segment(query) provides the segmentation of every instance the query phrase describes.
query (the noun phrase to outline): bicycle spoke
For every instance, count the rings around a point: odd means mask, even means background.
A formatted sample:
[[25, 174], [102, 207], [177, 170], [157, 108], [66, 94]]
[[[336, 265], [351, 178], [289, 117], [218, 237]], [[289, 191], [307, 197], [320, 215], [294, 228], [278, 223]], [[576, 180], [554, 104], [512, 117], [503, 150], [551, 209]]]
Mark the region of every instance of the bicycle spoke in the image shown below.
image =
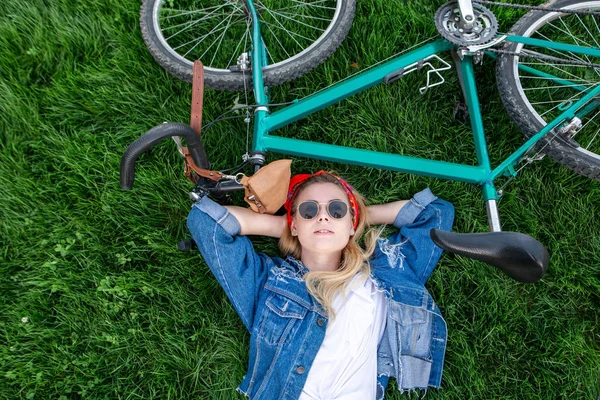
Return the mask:
[[[180, 34], [181, 33], [186, 31], [193, 26], [202, 21], [206, 19], [200, 19], [195, 21], [191, 24], [185, 28], [178, 32], [164, 39], [167, 41], [172, 38]], [[240, 10], [235, 8], [233, 12]], [[219, 11], [217, 10], [216, 10], [212, 12]], [[213, 13], [209, 13], [208, 15], [209, 15]], [[221, 24], [219, 23], [217, 26], [218, 26]], [[223, 7], [219, 8], [220, 9]]]
[[[201, 60], [208, 51], [216, 42], [216, 40], [212, 42], [210, 46], [208, 46], [199, 58]], [[224, 29], [220, 36], [221, 38], [227, 31], [227, 29], [232, 25], [227, 25]], [[233, 13], [229, 18], [229, 23], [233, 17]], [[218, 41], [218, 38], [217, 39]]]
[[[551, 64], [543, 60], [541, 60], [543, 64], [548, 65], [546, 66], [554, 68], [560, 71], [569, 76], [573, 77], [577, 79], [579, 79], [581, 78], [575, 75], [570, 72], [564, 70], [560, 68], [555, 64]], [[529, 65], [529, 63], [520, 63], [524, 65]], [[533, 64], [532, 64], [530, 65], [535, 65]]]
[[[597, 48], [600, 48], [600, 44], [593, 35], [588, 28], [587, 25], [585, 25], [579, 16], [580, 15], [576, 15], [577, 18], [580, 23], [590, 36], [596, 45]], [[600, 78], [600, 71], [597, 70], [599, 69], [594, 69], [594, 71]], [[595, 23], [595, 19], [593, 18], [592, 19]], [[600, 34], [600, 28], [598, 33]]]
[[[218, 31], [219, 32], [225, 29], [227, 29], [227, 26], [219, 29], [217, 29], [219, 25], [226, 21], [224, 20], [212, 30], [206, 34], [200, 37], [196, 38], [195, 38], [189, 41], [179, 45], [180, 46], [173, 47], [174, 50], [178, 50], [178, 49], [194, 42], [198, 42], [194, 45], [192, 49], [196, 47], [199, 44], [207, 37], [213, 33]], [[188, 54], [190, 52], [188, 51], [184, 56]]]
[[[220, 37], [219, 44], [218, 42], [217, 48], [209, 65], [213, 65], [216, 56], [217, 56], [219, 49], [224, 37], [227, 32], [227, 28], [226, 30], [224, 30]], [[230, 17], [230, 19], [233, 18], [233, 13]], [[212, 43], [211, 46], [208, 48], [212, 47]], [[208, 50], [209, 49], [205, 50], [208, 51]], [[214, 42], [213, 43], [214, 45]]]
[[[569, 57], [563, 52], [555, 49], [551, 49], [550, 48], [546, 49], [549, 50], [555, 53], [556, 53], [565, 58], [568, 59], [575, 61], [586, 62], [581, 58], [579, 57], [575, 54], [571, 52], [567, 52], [573, 57]], [[539, 32], [535, 32], [544, 39], [549, 41], [553, 41], [545, 35]], [[533, 53], [541, 54], [543, 53], [536, 52], [529, 50]]]
[[276, 14], [274, 15], [279, 15], [282, 17], [295, 22], [299, 24], [303, 25], [312, 29], [317, 30], [323, 32], [325, 31], [325, 29], [321, 29], [302, 22], [294, 18], [280, 14], [273, 10], [266, 10], [272, 14], [270, 15]]
[[308, 3], [297, 0], [290, 0], [293, 2], [298, 3], [303, 6], [306, 5], [307, 5], [318, 8], [333, 10], [335, 10], [335, 8], [334, 7], [330, 7], [315, 5], [318, 3], [322, 3], [326, 1], [327, 0], [321, 0], [314, 2], [308, 2]]
[[[584, 131], [585, 128], [599, 115], [600, 115], [600, 111], [597, 112], [597, 113], [584, 124], [582, 126], [580, 130], [575, 134], [571, 137], [574, 138], [579, 134], [577, 133]], [[599, 129], [594, 135], [588, 144], [584, 149], [589, 150], [589, 148], [598, 135], [600, 131], [600, 127]]]
[[592, 19], [592, 22], [593, 20], [596, 27], [596, 29], [599, 33], [600, 35], [600, 27], [596, 21], [596, 18], [592, 18], [594, 17], [590, 18]]
[[[225, 67], [227, 67], [231, 66], [234, 58], [239, 54], [238, 50], [240, 46], [245, 40], [249, 34], [249, 32], [250, 22], [248, 21], [247, 20], [246, 29], [234, 51], [232, 54], [232, 56], [229, 60]], [[244, 49], [245, 51], [246, 47], [244, 44]]]
[[217, 8], [219, 9], [224, 7], [228, 4], [221, 4], [223, 5], [212, 6], [214, 7], [209, 7], [197, 10], [179, 10], [161, 7], [161, 12], [180, 12], [179, 14], [171, 15], [164, 18], [165, 19], [169, 19], [179, 17], [181, 16], [194, 14], [201, 13], [206, 13], [208, 9], [209, 10]]
[[[520, 79], [530, 79], [543, 80], [547, 80], [556, 81], [556, 78], [543, 77], [535, 76], [521, 76]], [[570, 79], [570, 81], [575, 82], [583, 82], [588, 83], [589, 81], [582, 79], [574, 79], [576, 80]]]
[[285, 47], [286, 46], [283, 46], [277, 37], [277, 35], [275, 35], [270, 27], [270, 25], [266, 25], [267, 28], [271, 33], [273, 37], [279, 44], [283, 50], [286, 54], [289, 59], [291, 57], [287, 51]]
[[585, 84], [564, 85], [554, 86], [548, 86], [537, 88], [525, 88], [522, 90], [526, 91], [537, 90], [558, 89], [563, 88], [588, 86], [588, 87], [596, 85], [593, 83], [588, 83], [587, 85]]
[[[579, 15], [575, 15], [583, 27], [588, 33], [597, 46], [595, 47], [600, 47], [600, 43], [598, 42], [594, 36], [590, 31], [586, 25], [584, 24]], [[599, 33], [600, 35], [600, 32]]]
[[552, 104], [559, 103], [559, 105], [562, 104], [566, 103], [564, 102], [571, 100], [569, 99], [565, 100], [556, 100], [546, 101], [534, 102], [530, 102], [531, 105], [535, 105]]
[[[542, 117], [551, 112], [555, 110], [563, 104], [570, 102], [571, 102], [581, 93], [577, 93], [565, 100], [559, 100], [548, 103], [558, 103], [553, 107], [540, 114], [539, 112], [538, 112], [541, 117]], [[530, 103], [531, 105], [536, 104], [544, 104], [541, 102], [539, 103]]]
[[589, 150], [589, 148], [593, 142], [599, 134], [600, 132], [600, 127], [596, 132], [592, 139], [591, 139], [589, 144], [584, 148], [587, 150]]
[[[212, 34], [218, 32], [225, 31], [226, 33], [227, 29], [232, 25], [228, 25], [219, 29], [214, 29], [210, 32], [206, 34], [201, 37], [188, 42], [188, 44], [191, 42], [197, 41], [197, 43], [184, 54], [183, 57], [185, 57], [201, 43], [205, 39]], [[242, 19], [236, 20], [234, 24], [243, 20], [244, 20], [243, 17]], [[206, 51], [201, 56], [196, 59], [202, 59], [203, 56], [206, 52]], [[211, 48], [214, 43], [214, 42], [208, 47]]]
[[[324, 8], [324, 6], [318, 5], [315, 4], [329, 2], [332, 0], [319, 0], [319, 1], [308, 3], [302, 3], [291, 6], [283, 7], [277, 9], [277, 11], [288, 10], [298, 8], [307, 9], [308, 7], [317, 8]], [[335, 8], [331, 7], [325, 7], [326, 9], [335, 10]], [[266, 7], [261, 4], [262, 9], [263, 8], [268, 8]], [[298, 14], [298, 16], [303, 16], [302, 14]]]
[[270, 58], [271, 62], [270, 64], [274, 64], [275, 62], [275, 60], [271, 54], [268, 47], [265, 44], [265, 49], [269, 58]]
[[[571, 31], [565, 23], [561, 16], [559, 18], [561, 22], [565, 28], [569, 33], [569, 34], [573, 39], [576, 45], [578, 45], [580, 44], [577, 38], [573, 35]], [[587, 55], [584, 54], [583, 56], [587, 61], [587, 62], [591, 63], [590, 60]], [[581, 40], [582, 43], [589, 47], [593, 47], [585, 42], [585, 41]]]
[[285, 31], [296, 43], [299, 47], [304, 48], [295, 38], [294, 36], [302, 38], [312, 43], [312, 39], [309, 38], [300, 34], [290, 31], [283, 26], [279, 21], [275, 21], [278, 22], [279, 26], [271, 24], [275, 28]]
[[[198, 23], [199, 22], [214, 18], [222, 17], [222, 15], [214, 15], [212, 16], [206, 16], [206, 17], [195, 20], [186, 21], [186, 22], [166, 27], [163, 28], [163, 31], [169, 30], [183, 26], [194, 25]], [[176, 35], [169, 36], [169, 40], [171, 38]], [[181, 33], [182, 32], [178, 32], [177, 34]]]
[[[285, 12], [281, 12], [278, 14], [286, 15], [291, 17], [304, 18], [316, 20], [320, 21], [324, 21], [328, 23], [332, 22], [331, 21], [331, 19], [317, 17], [308, 15], [300, 14], [294, 14]], [[282, 10], [278, 10], [276, 11], [280, 11]]]
[[[299, 34], [292, 32], [288, 30], [282, 25], [280, 21], [275, 18], [274, 17], [275, 22], [276, 22], [281, 26], [273, 26], [286, 32], [295, 43], [301, 48], [303, 48], [303, 46], [295, 39], [293, 35], [295, 35], [303, 38], [309, 41], [310, 43], [311, 39], [305, 37]], [[267, 10], [268, 13], [271, 14], [270, 10]], [[269, 23], [265, 25], [269, 26]]]

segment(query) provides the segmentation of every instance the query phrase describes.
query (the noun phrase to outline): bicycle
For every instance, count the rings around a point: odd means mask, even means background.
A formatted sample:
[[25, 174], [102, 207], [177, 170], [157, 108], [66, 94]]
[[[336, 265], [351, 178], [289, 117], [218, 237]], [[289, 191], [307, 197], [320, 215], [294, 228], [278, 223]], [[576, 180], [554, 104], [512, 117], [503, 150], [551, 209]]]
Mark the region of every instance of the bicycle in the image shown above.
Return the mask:
[[[255, 97], [253, 151], [245, 156], [244, 164], [254, 165], [256, 171], [264, 164], [267, 151], [393, 170], [481, 185], [491, 234], [453, 234], [435, 238], [442, 248], [496, 265], [513, 277], [523, 281], [535, 281], [542, 276], [548, 263], [547, 251], [534, 238], [513, 232], [501, 232], [497, 203], [501, 193], [493, 183], [501, 176], [517, 176], [516, 165], [523, 161], [527, 164], [545, 154], [581, 174], [600, 181], [600, 155], [596, 154], [600, 109], [600, 1], [552, 0], [538, 7], [483, 1], [461, 0], [444, 4], [435, 12], [434, 23], [442, 38], [404, 53], [307, 97], [270, 112], [268, 87], [293, 79], [313, 68], [334, 52], [348, 32], [354, 14], [355, 0], [337, 0], [334, 7], [326, 6], [334, 1], [321, 0], [311, 3], [291, 0], [274, 11], [267, 2], [247, 0], [227, 1], [199, 10], [174, 7], [175, 0], [144, 0], [141, 10], [142, 32], [147, 45], [155, 58], [165, 69], [182, 79], [191, 80], [194, 76], [192, 62], [184, 57], [210, 59], [209, 65], [202, 69], [205, 75], [202, 80], [210, 88], [236, 90], [252, 87]], [[421, 92], [444, 82], [441, 72], [452, 67], [437, 54], [451, 51], [468, 109], [478, 161], [477, 166], [439, 161], [274, 136], [271, 132], [379, 83], [389, 84], [415, 71], [427, 70], [427, 82]], [[498, 90], [509, 115], [525, 134], [527, 141], [493, 169], [488, 154], [473, 68], [486, 55], [496, 57]], [[184, 136], [188, 145], [191, 162], [200, 171], [210, 171], [210, 166], [196, 130], [184, 124], [165, 124], [154, 128], [131, 145], [124, 155], [121, 170], [121, 186], [129, 190], [133, 184], [135, 159], [145, 150], [168, 137]], [[211, 32], [187, 36], [191, 28], [214, 22], [219, 15], [223, 17], [214, 29], [237, 32], [233, 55], [205, 55], [217, 43], [217, 52], [225, 38], [223, 32], [198, 56], [196, 49]], [[222, 196], [230, 191], [243, 189], [235, 175], [225, 171], [212, 171], [197, 178], [192, 197], [205, 193]], [[326, 25], [314, 30], [322, 32], [306, 49], [294, 35], [288, 34], [285, 45], [269, 25], [272, 21], [288, 31], [277, 17], [306, 24], [307, 19]], [[507, 34], [499, 35], [496, 17], [485, 5], [530, 9]], [[514, 271], [516, 264], [533, 273], [525, 277]], [[291, 17], [288, 10], [303, 9], [301, 16]], [[303, 4], [315, 5], [309, 19]], [[508, 250], [515, 253], [513, 258], [500, 255]], [[232, 10], [228, 15], [221, 12], [228, 8]], [[287, 43], [297, 47], [289, 51]], [[237, 54], [244, 41], [244, 50]], [[200, 18], [188, 19], [198, 13]], [[245, 50], [250, 41], [251, 51]], [[175, 34], [167, 33], [180, 28]]]

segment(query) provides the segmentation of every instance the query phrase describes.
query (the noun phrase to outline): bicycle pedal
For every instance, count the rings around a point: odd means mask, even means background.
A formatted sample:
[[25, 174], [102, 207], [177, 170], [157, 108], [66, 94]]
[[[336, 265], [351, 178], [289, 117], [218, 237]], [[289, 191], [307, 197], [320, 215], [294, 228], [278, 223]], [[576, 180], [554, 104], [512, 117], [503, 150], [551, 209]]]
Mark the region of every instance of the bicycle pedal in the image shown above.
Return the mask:
[[468, 120], [469, 118], [469, 111], [467, 105], [463, 102], [459, 100], [455, 104], [453, 108], [453, 117], [458, 120], [463, 121], [463, 122]]

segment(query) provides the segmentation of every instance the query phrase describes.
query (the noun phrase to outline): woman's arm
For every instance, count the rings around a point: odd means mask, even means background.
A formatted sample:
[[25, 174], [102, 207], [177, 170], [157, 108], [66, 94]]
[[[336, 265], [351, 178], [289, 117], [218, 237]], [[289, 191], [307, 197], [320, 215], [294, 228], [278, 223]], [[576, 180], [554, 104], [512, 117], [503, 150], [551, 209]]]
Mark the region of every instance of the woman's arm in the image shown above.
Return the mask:
[[240, 234], [243, 235], [257, 235], [268, 236], [276, 238], [280, 238], [287, 224], [286, 216], [277, 216], [266, 214], [262, 214], [255, 212], [248, 208], [236, 206], [226, 206], [227, 210], [239, 221], [241, 227]]
[[393, 224], [397, 216], [400, 211], [410, 200], [400, 200], [394, 202], [382, 204], [367, 206], [368, 214], [368, 223], [372, 225], [376, 225]]
[[256, 252], [249, 238], [240, 234], [240, 223], [232, 213], [209, 198], [204, 197], [193, 205], [187, 219], [187, 226], [206, 263], [227, 295], [248, 330], [252, 329], [257, 301], [267, 278], [267, 256]]

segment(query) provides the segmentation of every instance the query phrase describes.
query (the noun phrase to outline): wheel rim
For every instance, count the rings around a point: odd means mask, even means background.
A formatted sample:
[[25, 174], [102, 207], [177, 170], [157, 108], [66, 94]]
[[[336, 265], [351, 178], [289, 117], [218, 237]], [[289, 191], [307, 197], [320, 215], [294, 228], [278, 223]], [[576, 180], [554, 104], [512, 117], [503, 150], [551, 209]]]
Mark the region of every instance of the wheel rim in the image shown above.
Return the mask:
[[[205, 65], [205, 70], [214, 73], [229, 73], [228, 67], [236, 64], [239, 55], [251, 49], [251, 23], [242, 0], [161, 0], [155, 2], [152, 12], [152, 24], [161, 44], [171, 56], [191, 67], [195, 59], [201, 59]], [[275, 68], [298, 59], [319, 45], [334, 27], [342, 8], [342, 0], [254, 0], [261, 24], [261, 33], [267, 48], [268, 65], [265, 70]]]
[[[513, 75], [519, 78], [515, 80], [520, 99], [527, 99], [524, 103], [530, 112], [542, 126], [556, 117], [572, 104], [581, 98], [586, 92], [600, 84], [600, 69], [570, 64], [559, 64], [528, 58], [521, 60], [516, 55], [513, 59]], [[555, 13], [547, 13], [526, 29], [520, 36], [539, 38], [552, 41], [555, 33], [560, 36], [561, 42], [592, 47], [600, 47], [600, 22], [597, 17]], [[570, 135], [569, 143], [578, 145], [577, 150], [599, 160], [600, 146], [600, 96], [594, 100], [595, 107], [582, 118], [583, 127], [580, 131]], [[574, 54], [569, 52], [528, 47], [518, 43], [515, 52], [520, 53], [541, 54], [581, 62], [600, 64], [600, 58]], [[572, 88], [567, 84], [560, 84], [548, 78], [537, 77], [518, 68], [519, 64], [532, 67], [570, 82]], [[562, 7], [566, 9], [578, 10], [583, 9], [600, 9], [600, 2], [594, 1]]]

